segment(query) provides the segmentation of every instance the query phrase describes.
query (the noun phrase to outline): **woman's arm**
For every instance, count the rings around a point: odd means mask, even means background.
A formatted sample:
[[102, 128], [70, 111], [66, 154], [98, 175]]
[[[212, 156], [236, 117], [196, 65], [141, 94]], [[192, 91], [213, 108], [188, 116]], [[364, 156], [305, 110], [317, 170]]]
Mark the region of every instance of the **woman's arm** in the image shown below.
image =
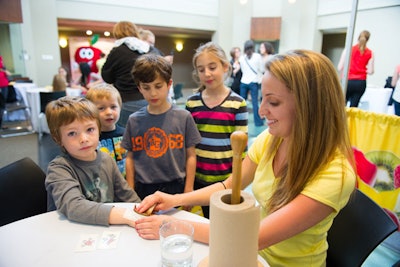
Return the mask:
[[[178, 219], [165, 215], [153, 215], [146, 217], [142, 218], [136, 221], [136, 225], [135, 227], [140, 237], [147, 239], [159, 239], [159, 230], [162, 224], [169, 221], [176, 220]], [[194, 240], [203, 243], [209, 243], [209, 223], [198, 223], [200, 222], [186, 221], [194, 226]]]
[[[217, 191], [224, 190], [226, 186], [226, 188], [232, 188], [232, 176], [229, 176], [224, 182], [224, 186], [220, 183], [216, 183], [200, 189], [187, 193], [172, 195], [160, 192], [159, 191], [153, 194], [148, 196], [139, 204], [138, 209], [139, 212], [144, 212], [152, 206], [156, 204], [155, 210], [167, 210], [173, 207], [182, 206], [209, 205], [210, 196]], [[253, 181], [255, 172], [258, 165], [252, 162], [247, 155], [242, 164], [242, 188], [246, 187]]]
[[343, 50], [341, 56], [337, 67], [339, 72], [342, 72], [344, 68], [345, 54], [345, 50]]
[[399, 71], [398, 71], [400, 68], [398, 65], [395, 69], [392, 79], [391, 84], [393, 88], [396, 87], [397, 82], [399, 78]]
[[308, 229], [321, 221], [333, 212], [333, 208], [313, 199], [301, 194], [285, 206], [269, 215], [261, 221], [259, 233], [259, 248], [260, 250], [287, 239], [296, 235]]
[[372, 56], [367, 65], [367, 74], [371, 75], [374, 74], [374, 55], [372, 51]]

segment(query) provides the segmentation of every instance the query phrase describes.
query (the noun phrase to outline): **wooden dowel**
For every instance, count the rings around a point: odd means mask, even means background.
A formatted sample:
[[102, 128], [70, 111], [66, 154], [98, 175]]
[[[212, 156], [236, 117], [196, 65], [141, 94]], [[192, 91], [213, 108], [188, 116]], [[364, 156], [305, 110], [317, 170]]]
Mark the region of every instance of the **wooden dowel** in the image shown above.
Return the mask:
[[248, 138], [246, 133], [242, 131], [236, 131], [231, 134], [230, 140], [231, 138], [231, 146], [233, 151], [232, 180], [232, 189], [231, 204], [240, 204], [241, 180], [242, 154], [247, 145]]

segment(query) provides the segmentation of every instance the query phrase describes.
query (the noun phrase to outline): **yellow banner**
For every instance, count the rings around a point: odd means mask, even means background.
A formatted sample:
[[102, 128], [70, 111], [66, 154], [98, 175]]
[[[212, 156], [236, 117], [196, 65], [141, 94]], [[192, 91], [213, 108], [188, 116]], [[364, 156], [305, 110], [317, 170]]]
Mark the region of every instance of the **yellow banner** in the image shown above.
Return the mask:
[[382, 207], [390, 210], [396, 213], [400, 219], [400, 117], [393, 115], [382, 114], [364, 111], [357, 108], [347, 108], [348, 122], [351, 143], [353, 147], [363, 152], [366, 159], [371, 163], [376, 166], [375, 171], [371, 173], [371, 178], [364, 174], [359, 179], [358, 188], [365, 193], [375, 201]]

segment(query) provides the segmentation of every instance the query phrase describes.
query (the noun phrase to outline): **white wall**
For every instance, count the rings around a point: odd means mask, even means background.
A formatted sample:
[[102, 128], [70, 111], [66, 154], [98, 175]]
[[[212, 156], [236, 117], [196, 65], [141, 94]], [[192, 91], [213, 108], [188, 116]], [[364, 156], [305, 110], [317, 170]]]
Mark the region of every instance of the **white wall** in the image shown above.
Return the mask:
[[[39, 86], [44, 86], [50, 84], [53, 76], [61, 63], [60, 52], [58, 45], [58, 29], [56, 16], [49, 14], [55, 14], [55, 0], [21, 0], [23, 19], [24, 23], [15, 27], [10, 28], [16, 36], [19, 36], [13, 45], [13, 50], [14, 58], [19, 58], [25, 62], [26, 76], [30, 77]], [[19, 46], [15, 43], [21, 41]]]
[[[350, 15], [352, 4], [352, 0], [298, 0], [293, 4], [289, 4], [287, 0], [253, 0], [253, 17], [272, 17], [281, 16], [282, 20], [281, 37], [279, 51], [284, 52], [290, 49], [302, 48], [321, 52], [323, 34], [331, 32], [341, 33], [346, 32], [350, 22]], [[399, 47], [400, 39], [399, 31], [400, 23], [400, 0], [359, 0], [353, 42], [355, 44], [360, 32], [365, 29], [371, 31], [371, 37], [367, 45], [374, 51], [375, 57], [375, 74], [368, 77], [367, 82], [372, 85], [383, 86], [387, 77], [393, 74], [395, 66], [400, 64], [400, 51]]]
[[[388, 75], [392, 76], [396, 65], [400, 64], [399, 34], [400, 18], [400, 0], [359, 0], [353, 39], [353, 45], [357, 42], [358, 35], [363, 30], [370, 30], [371, 36], [367, 46], [372, 49], [375, 55], [375, 72], [373, 76], [368, 76], [367, 81], [369, 85], [383, 86]], [[332, 32], [342, 32], [347, 30], [350, 22], [350, 15], [351, 1], [345, 0], [338, 0], [334, 1], [326, 0], [320, 0], [320, 4], [318, 10], [317, 30], [321, 31]]]
[[[290, 49], [299, 48], [321, 51], [323, 32], [342, 32], [347, 29], [350, 17], [349, 4], [351, 0], [298, 0], [293, 4], [289, 4], [287, 0], [250, 0], [242, 6], [238, 0], [154, 0], [150, 1], [134, 0], [21, 0], [24, 23], [14, 31], [20, 30], [20, 37], [23, 42], [22, 50], [26, 52], [26, 75], [33, 78], [40, 86], [46, 86], [60, 63], [58, 44], [57, 18], [81, 19], [117, 22], [121, 20], [130, 20], [141, 25], [161, 25], [171, 27], [206, 30], [215, 32], [212, 40], [219, 43], [228, 54], [231, 47], [236, 46], [242, 47], [244, 42], [250, 38], [251, 17], [282, 17], [281, 37], [279, 51], [283, 52]], [[368, 79], [369, 83], [380, 85], [385, 81], [386, 77], [392, 74], [396, 64], [400, 64], [400, 55], [398, 29], [400, 22], [400, 0], [360, 0], [355, 31], [355, 39], [361, 30], [368, 29], [371, 33], [371, 38], [368, 45], [376, 53], [376, 73]], [[16, 51], [14, 58], [21, 55], [22, 51]]]
[[153, 0], [149, 1], [129, 0], [118, 0], [114, 1], [106, 0], [52, 0], [56, 2], [56, 16], [62, 18], [107, 21], [117, 22], [123, 20], [128, 20], [137, 24], [152, 25], [156, 25], [170, 27], [187, 28], [191, 29], [216, 30], [218, 19], [218, 0], [203, 0], [199, 1], [195, 0]]

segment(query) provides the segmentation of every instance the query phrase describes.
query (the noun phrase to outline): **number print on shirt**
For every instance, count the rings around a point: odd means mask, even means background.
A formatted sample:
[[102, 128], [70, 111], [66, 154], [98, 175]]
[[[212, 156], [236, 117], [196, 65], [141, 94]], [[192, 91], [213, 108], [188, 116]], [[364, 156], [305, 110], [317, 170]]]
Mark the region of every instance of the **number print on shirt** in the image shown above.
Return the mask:
[[156, 127], [153, 127], [146, 131], [145, 136], [137, 136], [132, 138], [133, 151], [138, 151], [145, 150], [147, 155], [152, 158], [157, 158], [162, 156], [166, 153], [167, 149], [183, 149], [184, 138], [182, 134], [171, 134], [167, 135], [164, 130]]

